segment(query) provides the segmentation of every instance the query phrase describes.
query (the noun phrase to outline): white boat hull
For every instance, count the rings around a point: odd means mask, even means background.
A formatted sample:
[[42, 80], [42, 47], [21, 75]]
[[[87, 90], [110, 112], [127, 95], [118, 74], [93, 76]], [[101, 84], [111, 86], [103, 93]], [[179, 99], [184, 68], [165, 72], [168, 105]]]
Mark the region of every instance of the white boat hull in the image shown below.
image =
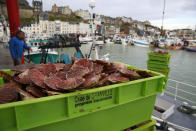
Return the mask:
[[98, 45], [103, 45], [105, 43], [102, 41], [95, 41], [95, 44]]
[[[37, 48], [39, 47], [32, 47], [32, 52], [29, 52], [29, 55], [33, 55], [42, 53], [40, 49]], [[51, 50], [49, 49], [47, 53], [49, 54], [58, 55], [58, 52], [53, 50]], [[24, 52], [24, 55], [28, 55], [28, 52]]]
[[137, 46], [145, 47], [149, 47], [150, 43], [149, 43], [145, 41], [133, 40], [134, 44]]

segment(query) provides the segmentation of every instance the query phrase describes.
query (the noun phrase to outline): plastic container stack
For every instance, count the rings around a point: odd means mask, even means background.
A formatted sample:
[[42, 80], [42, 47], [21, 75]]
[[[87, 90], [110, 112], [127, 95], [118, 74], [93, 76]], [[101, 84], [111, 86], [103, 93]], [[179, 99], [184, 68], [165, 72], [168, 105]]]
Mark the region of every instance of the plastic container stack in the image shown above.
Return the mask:
[[152, 119], [151, 120], [141, 123], [137, 125], [131, 127], [123, 130], [124, 131], [155, 131], [156, 129], [156, 125], [155, 127], [156, 121], [157, 120]]
[[148, 58], [149, 58], [147, 62], [147, 66], [148, 70], [149, 70], [161, 73], [161, 74], [165, 75], [166, 79], [165, 77], [165, 89], [167, 86], [167, 81], [169, 78], [169, 74], [170, 70], [169, 66], [170, 62], [171, 53], [165, 54], [163, 53], [162, 55], [161, 53], [149, 52], [148, 54]]

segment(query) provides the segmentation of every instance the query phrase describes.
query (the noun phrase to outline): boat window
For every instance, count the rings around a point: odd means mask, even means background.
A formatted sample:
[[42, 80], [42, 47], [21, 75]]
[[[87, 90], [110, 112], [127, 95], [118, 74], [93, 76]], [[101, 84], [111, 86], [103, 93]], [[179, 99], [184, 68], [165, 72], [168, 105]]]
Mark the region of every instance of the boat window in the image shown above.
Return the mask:
[[102, 37], [97, 37], [99, 38], [96, 40], [101, 41], [104, 39]]
[[31, 46], [33, 46], [33, 43], [31, 43]]
[[35, 43], [35, 46], [37, 46], [37, 43]]

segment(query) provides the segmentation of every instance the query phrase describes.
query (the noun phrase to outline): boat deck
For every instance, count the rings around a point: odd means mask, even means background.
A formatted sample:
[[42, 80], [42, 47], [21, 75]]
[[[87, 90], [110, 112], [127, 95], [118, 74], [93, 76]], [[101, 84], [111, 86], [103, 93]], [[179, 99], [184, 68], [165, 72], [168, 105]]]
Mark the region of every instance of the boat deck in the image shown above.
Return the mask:
[[[177, 107], [183, 104], [182, 101], [176, 100], [175, 102], [174, 98], [170, 97], [171, 96], [163, 95], [165, 96], [158, 95], [158, 98], [160, 98], [169, 102], [175, 104], [174, 113], [175, 114], [173, 114], [168, 118], [166, 119], [167, 121], [183, 127], [191, 129], [194, 131], [196, 130], [196, 115], [191, 115], [179, 112], [177, 109]], [[175, 128], [175, 131], [181, 131], [179, 130]]]
[[0, 54], [1, 52], [0, 59], [0, 69], [5, 69], [12, 68], [13, 67], [13, 63], [12, 59], [10, 55], [10, 51], [9, 51], [8, 47], [7, 47], [1, 43], [3, 45], [0, 45]]

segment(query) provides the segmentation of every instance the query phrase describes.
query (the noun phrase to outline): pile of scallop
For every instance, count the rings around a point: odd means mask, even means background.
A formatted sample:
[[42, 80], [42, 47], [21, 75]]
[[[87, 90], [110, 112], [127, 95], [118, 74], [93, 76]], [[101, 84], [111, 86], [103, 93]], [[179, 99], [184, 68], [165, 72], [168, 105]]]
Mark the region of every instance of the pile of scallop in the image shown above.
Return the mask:
[[0, 73], [4, 78], [9, 80], [9, 82], [1, 86], [0, 91], [0, 104], [26, 99], [37, 98], [54, 95], [89, 89], [93, 88], [97, 88], [113, 84], [121, 83], [149, 77], [152, 77], [152, 73], [140, 70], [128, 69], [125, 64], [118, 63], [114, 63], [101, 60], [92, 60], [84, 59], [76, 60], [78, 59], [73, 59], [71, 64], [64, 64], [60, 63], [54, 64], [53, 63], [34, 65], [36, 64], [28, 64], [17, 66], [11, 70], [15, 73], [11, 76], [1, 71]]
[[167, 51], [163, 51], [159, 50], [157, 51], [151, 52], [155, 54], [160, 54], [167, 55], [169, 53]]

